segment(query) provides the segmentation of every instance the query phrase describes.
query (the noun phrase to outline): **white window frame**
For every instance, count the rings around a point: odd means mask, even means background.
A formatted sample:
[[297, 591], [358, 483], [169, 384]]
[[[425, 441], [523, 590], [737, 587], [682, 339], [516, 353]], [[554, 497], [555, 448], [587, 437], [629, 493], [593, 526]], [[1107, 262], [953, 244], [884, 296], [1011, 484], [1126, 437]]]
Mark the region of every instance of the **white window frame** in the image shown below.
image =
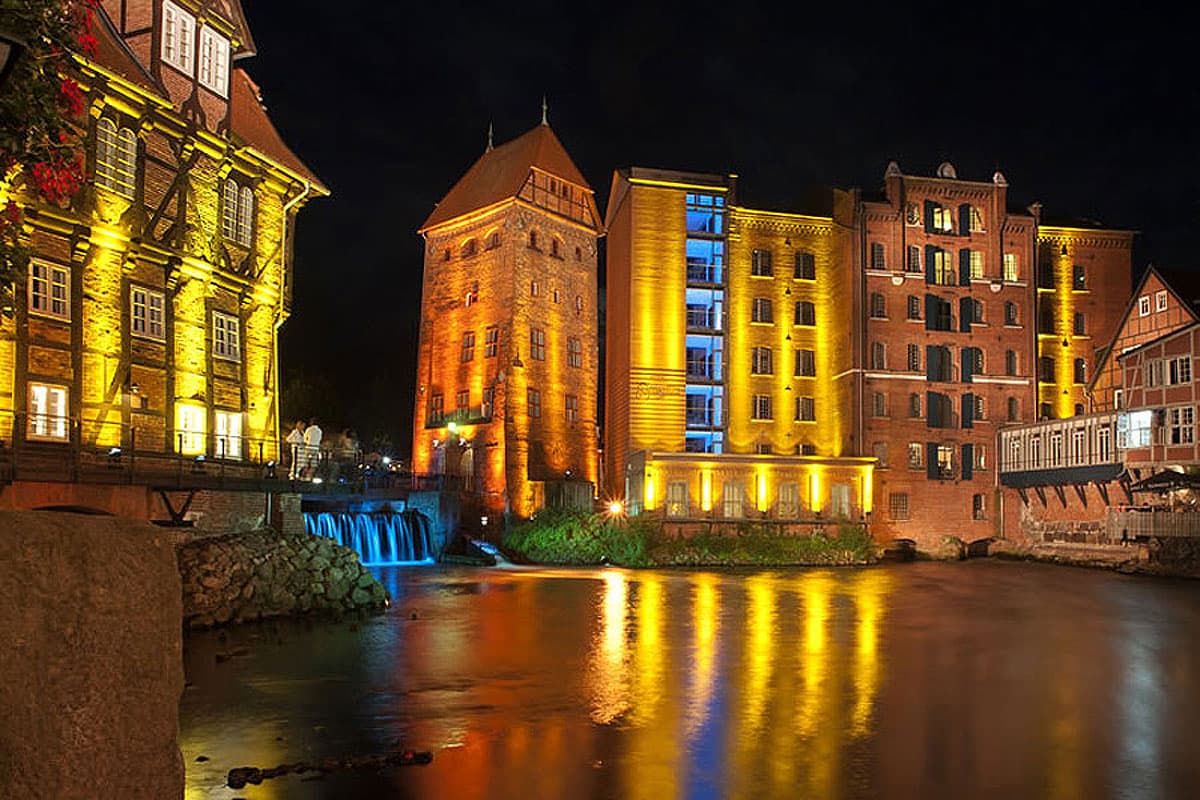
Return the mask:
[[243, 434], [243, 416], [241, 412], [216, 410], [214, 414], [216, 457], [234, 460], [240, 460], [244, 457]]
[[786, 519], [798, 517], [800, 508], [800, 497], [799, 484], [795, 482], [782, 482], [778, 485], [777, 514], [782, 518]]
[[745, 490], [742, 483], [734, 481], [727, 481], [723, 483], [722, 498], [722, 515], [727, 518], [739, 518], [743, 516]]
[[132, 130], [126, 127], [117, 128], [115, 121], [103, 116], [97, 123], [95, 184], [128, 199], [133, 199], [136, 190], [138, 144], [136, 136]]
[[71, 318], [71, 268], [39, 259], [34, 259], [29, 262], [28, 293], [28, 309], [30, 313], [69, 322]]
[[214, 310], [212, 314], [213, 344], [212, 351], [213, 357], [235, 362], [240, 362], [242, 358], [241, 343], [240, 319], [236, 316]]
[[1014, 283], [1020, 280], [1016, 253], [1005, 253], [1002, 255], [1003, 269], [1003, 278], [1004, 282]]
[[69, 402], [69, 387], [61, 385], [32, 382], [28, 383], [28, 415], [26, 433], [28, 439], [44, 441], [68, 441], [70, 437]]
[[189, 403], [176, 403], [174, 439], [173, 444], [181, 455], [200, 455], [205, 453], [206, 418], [206, 410], [205, 406]]
[[686, 481], [670, 481], [667, 486], [666, 514], [671, 517], [681, 517], [686, 516], [689, 508], [689, 498], [688, 485]]
[[1144, 317], [1149, 316], [1151, 312], [1150, 297], [1147, 295], [1139, 297], [1138, 306], [1139, 317]]
[[165, 341], [165, 294], [142, 286], [132, 286], [130, 290], [130, 329], [133, 336], [159, 341]]
[[163, 6], [161, 46], [160, 56], [163, 62], [189, 76], [193, 75], [194, 64], [195, 32], [196, 22], [194, 16], [169, 0], [164, 0]]
[[1161, 312], [1166, 311], [1168, 307], [1168, 294], [1166, 290], [1161, 290], [1156, 292], [1155, 297], [1155, 312]]
[[1176, 406], [1168, 408], [1168, 423], [1169, 429], [1168, 444], [1177, 445], [1195, 444], [1195, 416], [1194, 407], [1190, 405]]
[[754, 394], [752, 402], [752, 419], [759, 421], [769, 420], [773, 419], [772, 399], [770, 395], [758, 394]]
[[228, 97], [229, 62], [231, 46], [229, 40], [207, 25], [201, 28], [199, 39], [199, 62], [198, 79], [201, 84], [223, 98]]

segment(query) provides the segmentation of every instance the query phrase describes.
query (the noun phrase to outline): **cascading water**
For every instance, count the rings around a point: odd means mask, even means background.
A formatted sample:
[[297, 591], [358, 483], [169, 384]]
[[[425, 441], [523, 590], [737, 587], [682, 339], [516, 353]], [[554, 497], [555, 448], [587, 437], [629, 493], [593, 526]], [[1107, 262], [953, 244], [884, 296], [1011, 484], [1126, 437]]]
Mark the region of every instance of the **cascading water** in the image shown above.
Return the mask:
[[382, 565], [434, 563], [435, 547], [427, 518], [415, 511], [410, 510], [400, 513], [333, 513], [329, 512], [303, 513], [307, 533], [328, 538], [359, 553], [364, 565]]

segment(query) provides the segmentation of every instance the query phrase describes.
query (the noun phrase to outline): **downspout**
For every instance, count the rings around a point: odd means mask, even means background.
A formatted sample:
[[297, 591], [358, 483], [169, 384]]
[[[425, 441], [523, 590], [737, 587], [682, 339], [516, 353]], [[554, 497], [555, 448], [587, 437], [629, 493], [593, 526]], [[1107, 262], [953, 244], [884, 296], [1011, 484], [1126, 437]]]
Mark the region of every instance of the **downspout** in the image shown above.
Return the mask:
[[[302, 177], [303, 190], [296, 196], [284, 204], [281, 225], [281, 276], [280, 293], [275, 316], [272, 339], [273, 348], [274, 376], [276, 387], [273, 393], [273, 409], [275, 440], [274, 445], [279, 448], [280, 420], [281, 368], [279, 356], [279, 345], [278, 332], [283, 323], [283, 311], [288, 289], [289, 261], [291, 250], [288, 240], [288, 220], [290, 212], [302, 201], [307, 198], [311, 191], [311, 182], [307, 179]], [[280, 462], [279, 453], [277, 449], [275, 461]]]

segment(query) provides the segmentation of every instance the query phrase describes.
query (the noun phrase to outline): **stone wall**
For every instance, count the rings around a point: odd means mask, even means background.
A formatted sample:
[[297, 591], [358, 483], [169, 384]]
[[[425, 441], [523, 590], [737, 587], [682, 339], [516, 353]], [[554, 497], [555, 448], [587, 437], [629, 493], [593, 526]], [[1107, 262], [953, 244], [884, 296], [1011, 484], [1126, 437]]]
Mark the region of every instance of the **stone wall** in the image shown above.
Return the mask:
[[49, 512], [0, 512], [0, 676], [0, 797], [70, 800], [117, 797], [153, 800], [183, 797], [183, 766], [178, 746], [178, 705], [183, 686], [180, 584], [174, 548], [166, 532], [147, 524], [117, 518]]
[[183, 585], [183, 624], [194, 628], [313, 612], [343, 612], [358, 609], [381, 609], [387, 602], [387, 591], [359, 561], [358, 554], [325, 538], [310, 535], [288, 536], [268, 530], [194, 540], [179, 546], [179, 570]]

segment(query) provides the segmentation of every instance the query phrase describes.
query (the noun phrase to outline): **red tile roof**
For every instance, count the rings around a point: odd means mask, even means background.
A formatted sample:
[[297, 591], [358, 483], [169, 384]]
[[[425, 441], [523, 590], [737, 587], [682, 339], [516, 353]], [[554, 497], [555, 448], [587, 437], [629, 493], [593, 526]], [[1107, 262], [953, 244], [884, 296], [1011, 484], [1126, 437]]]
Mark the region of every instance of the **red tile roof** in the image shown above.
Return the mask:
[[88, 59], [102, 68], [123, 78], [159, 97], [168, 98], [168, 92], [162, 84], [151, 75], [129, 48], [112, 23], [106, 12], [101, 7], [95, 15], [94, 31], [97, 41], [95, 57]]
[[316, 193], [329, 195], [329, 190], [311, 170], [287, 147], [271, 122], [262, 104], [259, 88], [244, 70], [235, 67], [232, 71], [230, 98], [230, 128], [235, 137], [271, 160], [311, 182]]
[[418, 230], [423, 231], [447, 221], [506, 199], [516, 197], [525, 183], [532, 167], [587, 189], [591, 188], [571, 159], [548, 124], [541, 124], [519, 137], [485, 152], [450, 190]]

